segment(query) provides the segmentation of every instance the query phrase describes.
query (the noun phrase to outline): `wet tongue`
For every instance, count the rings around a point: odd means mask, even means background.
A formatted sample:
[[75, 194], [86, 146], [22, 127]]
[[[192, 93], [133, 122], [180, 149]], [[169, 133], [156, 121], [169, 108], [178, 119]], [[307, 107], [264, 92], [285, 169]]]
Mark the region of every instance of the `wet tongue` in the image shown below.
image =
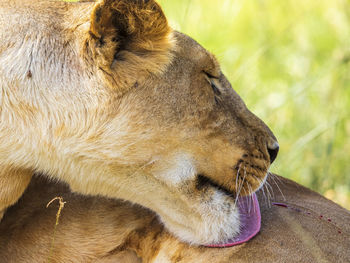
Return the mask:
[[207, 247], [229, 247], [241, 244], [246, 242], [253, 238], [260, 230], [261, 222], [261, 218], [260, 209], [256, 193], [251, 196], [240, 197], [237, 202], [240, 214], [241, 223], [240, 232], [238, 236], [234, 238], [229, 240], [227, 243], [221, 244], [207, 245]]

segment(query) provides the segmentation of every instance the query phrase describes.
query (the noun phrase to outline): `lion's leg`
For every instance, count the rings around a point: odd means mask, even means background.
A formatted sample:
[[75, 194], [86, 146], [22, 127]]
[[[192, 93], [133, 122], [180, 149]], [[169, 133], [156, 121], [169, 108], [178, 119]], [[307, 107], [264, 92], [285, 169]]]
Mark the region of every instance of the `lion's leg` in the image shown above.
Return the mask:
[[12, 205], [17, 202], [17, 201], [22, 195], [24, 191], [27, 187], [33, 175], [32, 171], [23, 169], [16, 169], [5, 167], [1, 167], [0, 176], [0, 221], [6, 209], [6, 208]]

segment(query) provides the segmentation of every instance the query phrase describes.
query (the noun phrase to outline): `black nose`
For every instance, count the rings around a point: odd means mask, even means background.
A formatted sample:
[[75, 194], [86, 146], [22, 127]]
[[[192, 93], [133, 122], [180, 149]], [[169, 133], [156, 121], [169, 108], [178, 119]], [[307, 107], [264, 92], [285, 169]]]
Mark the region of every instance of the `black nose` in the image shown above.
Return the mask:
[[277, 141], [272, 142], [274, 143], [268, 144], [268, 146], [267, 147], [270, 158], [270, 163], [272, 164], [275, 159], [276, 159], [279, 149], [279, 145]]

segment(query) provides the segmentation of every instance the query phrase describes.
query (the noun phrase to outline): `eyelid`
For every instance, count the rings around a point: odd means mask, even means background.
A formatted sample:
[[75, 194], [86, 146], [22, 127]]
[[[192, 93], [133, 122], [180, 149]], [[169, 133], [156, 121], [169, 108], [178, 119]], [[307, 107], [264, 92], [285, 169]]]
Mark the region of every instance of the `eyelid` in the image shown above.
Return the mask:
[[211, 74], [205, 71], [202, 71], [205, 73], [207, 80], [211, 86], [212, 89], [215, 95], [221, 95], [221, 91], [217, 84], [216, 85], [217, 81], [218, 83], [219, 77], [212, 76]]
[[209, 79], [218, 79], [221, 77], [213, 75], [206, 71], [203, 71]]

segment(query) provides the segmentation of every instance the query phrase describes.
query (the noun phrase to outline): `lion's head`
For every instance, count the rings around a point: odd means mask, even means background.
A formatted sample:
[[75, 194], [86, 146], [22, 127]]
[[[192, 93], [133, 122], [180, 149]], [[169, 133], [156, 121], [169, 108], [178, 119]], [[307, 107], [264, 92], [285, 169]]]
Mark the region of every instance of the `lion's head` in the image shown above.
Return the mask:
[[[261, 120], [251, 113], [220, 70], [219, 64], [214, 56], [189, 37], [171, 30], [159, 6], [153, 1], [102, 1], [95, 6], [90, 27], [90, 44], [94, 53], [93, 63], [99, 63], [100, 73], [108, 85], [111, 93], [121, 94], [108, 110], [114, 112], [113, 121], [116, 125], [122, 120], [127, 123], [127, 132], [124, 139], [123, 160], [126, 165], [139, 168], [125, 174], [126, 182], [122, 183], [123, 191], [127, 191], [126, 198], [150, 208], [158, 213], [168, 229], [187, 242], [202, 244], [222, 242], [238, 233], [239, 229], [239, 216], [235, 206], [236, 195], [249, 195], [258, 189], [265, 181], [270, 164], [277, 157], [278, 145], [273, 134]], [[119, 169], [119, 162], [115, 174], [117, 184]]]
[[223, 242], [239, 232], [240, 217], [235, 204], [237, 195], [249, 195], [261, 187], [278, 152], [278, 143], [269, 128], [249, 110], [223, 74], [215, 57], [189, 37], [171, 29], [160, 7], [152, 0], [102, 0], [96, 3], [59, 3], [60, 7], [53, 14], [63, 13], [59, 26], [50, 24], [42, 29], [51, 27], [58, 31], [44, 36], [54, 40], [38, 42], [57, 55], [56, 64], [48, 64], [53, 59], [39, 52], [44, 65], [57, 68], [57, 63], [62, 63], [60, 70], [51, 70], [34, 65], [27, 83], [35, 82], [36, 96], [42, 96], [40, 101], [43, 113], [36, 113], [33, 118], [43, 118], [48, 121], [38, 129], [33, 129], [32, 138], [50, 138], [49, 148], [51, 156], [49, 161], [38, 154], [35, 165], [38, 169], [50, 174], [58, 173], [75, 191], [126, 199], [154, 210], [168, 229], [182, 240], [196, 244], [207, 244]]

